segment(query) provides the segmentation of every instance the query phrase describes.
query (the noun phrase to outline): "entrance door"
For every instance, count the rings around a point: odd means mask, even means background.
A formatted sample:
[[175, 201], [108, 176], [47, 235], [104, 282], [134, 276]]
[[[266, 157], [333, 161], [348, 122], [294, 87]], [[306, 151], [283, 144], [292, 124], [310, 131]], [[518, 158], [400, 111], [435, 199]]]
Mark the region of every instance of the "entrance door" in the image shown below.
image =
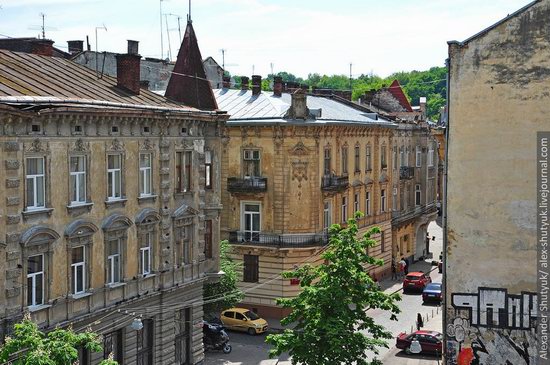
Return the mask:
[[244, 237], [245, 241], [259, 242], [260, 224], [260, 204], [248, 203], [244, 203], [244, 212], [243, 216], [244, 224]]

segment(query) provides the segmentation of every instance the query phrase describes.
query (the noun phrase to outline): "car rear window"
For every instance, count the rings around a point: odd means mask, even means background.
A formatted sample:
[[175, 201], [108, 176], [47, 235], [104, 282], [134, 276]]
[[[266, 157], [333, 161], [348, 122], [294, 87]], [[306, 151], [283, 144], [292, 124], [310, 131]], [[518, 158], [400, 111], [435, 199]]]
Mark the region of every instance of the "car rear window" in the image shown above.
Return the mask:
[[441, 290], [441, 284], [436, 284], [432, 283], [427, 285], [426, 290]]
[[406, 278], [408, 280], [419, 280], [421, 277], [420, 276], [412, 275], [407, 275]]
[[226, 317], [231, 318], [235, 318], [234, 314], [235, 313], [231, 311], [227, 311], [222, 314]]

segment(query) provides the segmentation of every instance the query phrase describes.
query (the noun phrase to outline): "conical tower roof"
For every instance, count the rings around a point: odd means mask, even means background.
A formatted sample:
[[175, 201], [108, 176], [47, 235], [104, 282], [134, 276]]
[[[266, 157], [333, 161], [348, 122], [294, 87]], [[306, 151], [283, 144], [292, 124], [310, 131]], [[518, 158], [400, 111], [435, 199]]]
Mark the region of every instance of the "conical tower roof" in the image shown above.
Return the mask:
[[214, 110], [218, 109], [216, 101], [209, 81], [207, 80], [197, 39], [191, 22], [189, 19], [186, 29], [184, 37], [178, 54], [176, 63], [169, 81], [165, 96], [171, 100], [183, 103], [201, 110]]

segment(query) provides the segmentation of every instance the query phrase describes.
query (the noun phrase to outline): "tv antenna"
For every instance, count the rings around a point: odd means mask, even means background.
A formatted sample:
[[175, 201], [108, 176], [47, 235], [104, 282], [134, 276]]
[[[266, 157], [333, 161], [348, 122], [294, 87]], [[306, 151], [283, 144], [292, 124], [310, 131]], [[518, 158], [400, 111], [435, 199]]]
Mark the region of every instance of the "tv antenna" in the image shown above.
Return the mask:
[[[40, 30], [42, 35], [42, 39], [46, 39], [45, 34], [46, 30], [51, 31], [57, 31], [58, 29], [54, 27], [45, 26], [45, 13], [40, 12], [39, 15], [42, 19], [42, 25], [38, 26], [36, 25], [28, 27], [29, 30]], [[40, 38], [40, 37], [41, 36], [37, 37]]]
[[99, 77], [98, 62], [98, 32], [97, 34], [98, 29], [102, 29], [106, 31], [108, 30], [103, 22], [103, 25], [99, 27], [95, 27], [95, 45], [96, 50], [95, 54], [96, 62], [96, 76]]
[[172, 56], [171, 52], [171, 48], [170, 33], [168, 26], [168, 22], [167, 18], [168, 14], [164, 14], [165, 16], [166, 29], [167, 33], [168, 47], [168, 60], [171, 61]]
[[[179, 39], [180, 45], [182, 41], [181, 34], [181, 29], [180, 20], [182, 17], [180, 15], [171, 13], [165, 14], [168, 15], [172, 16], [177, 17], [178, 24], [177, 31], [178, 29]], [[169, 29], [172, 30], [176, 30], [173, 28]]]

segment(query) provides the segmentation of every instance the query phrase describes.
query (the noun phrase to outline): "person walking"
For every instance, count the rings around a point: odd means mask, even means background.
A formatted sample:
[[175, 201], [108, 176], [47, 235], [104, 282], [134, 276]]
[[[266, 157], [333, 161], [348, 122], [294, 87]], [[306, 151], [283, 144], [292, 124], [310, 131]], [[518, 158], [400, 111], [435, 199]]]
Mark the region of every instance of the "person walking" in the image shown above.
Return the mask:
[[396, 261], [395, 263], [395, 258], [392, 258], [391, 267], [391, 280], [398, 280], [397, 272]]
[[420, 330], [424, 325], [422, 315], [419, 313], [417, 313], [417, 319], [416, 323], [417, 327], [417, 330]]
[[406, 263], [403, 256], [399, 262], [399, 276], [402, 277], [405, 275]]
[[404, 274], [407, 275], [409, 271], [409, 263], [408, 259], [404, 259], [405, 263]]

